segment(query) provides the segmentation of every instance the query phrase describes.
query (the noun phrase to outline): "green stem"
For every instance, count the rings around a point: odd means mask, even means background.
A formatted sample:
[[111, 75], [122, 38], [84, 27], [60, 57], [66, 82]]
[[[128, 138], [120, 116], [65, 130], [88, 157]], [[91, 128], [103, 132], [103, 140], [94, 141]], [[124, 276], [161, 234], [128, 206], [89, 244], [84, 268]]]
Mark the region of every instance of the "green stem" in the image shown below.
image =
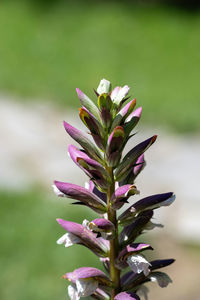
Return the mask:
[[117, 220], [116, 211], [112, 209], [111, 201], [111, 197], [115, 190], [115, 182], [113, 172], [113, 168], [109, 167], [107, 169], [110, 175], [112, 182], [108, 190], [107, 195], [108, 216], [108, 220], [109, 220], [114, 224], [115, 228], [115, 238], [111, 240], [110, 241], [110, 257], [109, 255], [110, 261], [110, 276], [114, 286], [112, 293], [111, 300], [113, 300], [115, 295], [120, 292], [120, 270], [118, 270], [115, 266], [115, 261], [118, 255], [118, 251], [119, 247], [118, 242], [118, 225]]

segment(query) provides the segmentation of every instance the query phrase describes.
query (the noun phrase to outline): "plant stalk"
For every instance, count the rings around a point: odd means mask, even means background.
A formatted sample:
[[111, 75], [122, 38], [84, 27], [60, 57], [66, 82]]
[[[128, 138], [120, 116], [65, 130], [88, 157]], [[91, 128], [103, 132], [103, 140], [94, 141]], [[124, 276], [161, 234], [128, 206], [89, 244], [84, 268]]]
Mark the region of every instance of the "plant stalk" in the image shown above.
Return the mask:
[[110, 240], [110, 257], [109, 255], [110, 261], [110, 277], [113, 283], [114, 287], [112, 291], [111, 300], [113, 300], [115, 295], [119, 293], [120, 291], [120, 270], [118, 270], [115, 266], [115, 261], [118, 255], [118, 251], [119, 247], [118, 242], [118, 226], [116, 212], [112, 207], [111, 202], [111, 197], [115, 190], [115, 182], [113, 173], [113, 169], [112, 167], [108, 167], [107, 169], [110, 175], [112, 181], [107, 193], [107, 198], [108, 216], [108, 220], [109, 220], [114, 224], [115, 228], [115, 235], [114, 239]]

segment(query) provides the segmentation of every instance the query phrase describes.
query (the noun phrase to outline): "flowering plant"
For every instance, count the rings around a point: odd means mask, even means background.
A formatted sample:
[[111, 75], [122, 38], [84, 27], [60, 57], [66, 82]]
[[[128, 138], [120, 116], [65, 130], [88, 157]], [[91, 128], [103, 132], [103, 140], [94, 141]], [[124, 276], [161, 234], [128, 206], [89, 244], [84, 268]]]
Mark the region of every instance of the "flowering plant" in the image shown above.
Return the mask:
[[[157, 136], [153, 136], [135, 146], [122, 158], [122, 153], [129, 139], [133, 137], [132, 131], [140, 119], [142, 110], [141, 106], [134, 110], [136, 103], [136, 99], [129, 101], [129, 86], [111, 88], [111, 83], [103, 78], [95, 92], [98, 98], [97, 105], [84, 94], [81, 90], [77, 89], [77, 93], [82, 105], [79, 112], [80, 119], [89, 130], [94, 142], [89, 139], [87, 135], [64, 121], [64, 126], [66, 131], [80, 146], [80, 148], [69, 144], [68, 151], [74, 163], [82, 169], [89, 178], [89, 182], [85, 188], [75, 184], [55, 181], [53, 187], [56, 194], [60, 197], [65, 197], [77, 200], [76, 204], [86, 205], [100, 216], [92, 221], [85, 220], [80, 224], [57, 218], [58, 223], [67, 231], [57, 242], [68, 247], [74, 244], [79, 244], [88, 248], [99, 257], [107, 274], [93, 267], [81, 267], [62, 276], [69, 281], [68, 293], [71, 300], [75, 300], [89, 296], [94, 299], [111, 299], [118, 300], [147, 298], [147, 287], [143, 284], [150, 281], [156, 282], [162, 287], [166, 287], [171, 281], [168, 275], [157, 270], [173, 263], [174, 259], [148, 261], [142, 252], [153, 249], [150, 244], [135, 242], [140, 234], [159, 225], [151, 221], [154, 210], [162, 206], [168, 206], [174, 201], [175, 197], [171, 192], [149, 196], [134, 203], [119, 215], [117, 213], [130, 198], [139, 193], [134, 181], [145, 166], [144, 153], [155, 141]], [[129, 266], [129, 272], [125, 271]]]

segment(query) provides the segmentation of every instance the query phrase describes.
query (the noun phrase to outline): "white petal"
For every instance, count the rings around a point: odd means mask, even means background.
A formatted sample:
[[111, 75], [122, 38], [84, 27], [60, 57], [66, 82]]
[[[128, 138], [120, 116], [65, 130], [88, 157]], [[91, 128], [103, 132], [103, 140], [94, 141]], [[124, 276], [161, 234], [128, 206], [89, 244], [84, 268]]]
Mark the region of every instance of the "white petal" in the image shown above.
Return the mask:
[[73, 245], [81, 242], [81, 240], [77, 237], [71, 233], [67, 233], [65, 234], [61, 237], [61, 238], [57, 240], [57, 244], [63, 244], [64, 242], [65, 246], [65, 247], [69, 247]]
[[85, 182], [85, 188], [89, 190], [89, 183], [87, 182]]
[[143, 272], [146, 277], [150, 272], [149, 268], [150, 264], [145, 258], [144, 256], [140, 255], [130, 255], [127, 260], [127, 262], [134, 273], [139, 273]]
[[106, 80], [107, 79], [102, 79], [100, 82], [100, 83], [97, 89], [98, 94], [108, 93], [110, 91], [110, 87], [111, 85], [110, 81]]
[[76, 288], [71, 285], [69, 285], [68, 288], [68, 294], [71, 300], [79, 300], [80, 299], [80, 295], [79, 297], [78, 292], [76, 289]]
[[56, 186], [57, 185], [52, 185], [54, 193], [58, 196], [60, 197], [64, 197], [66, 195], [60, 191]]
[[89, 221], [86, 219], [84, 219], [82, 223], [82, 226], [88, 229], [90, 229], [88, 227]]
[[81, 297], [85, 297], [89, 296], [95, 292], [98, 287], [98, 281], [94, 279], [90, 279], [86, 278], [88, 279], [82, 279], [76, 280], [76, 285], [78, 293], [79, 296]]
[[111, 98], [114, 103], [119, 104], [122, 100], [128, 93], [130, 89], [126, 84], [125, 86], [121, 88], [122, 87], [118, 87], [114, 89], [111, 95]]
[[159, 286], [163, 288], [168, 286], [169, 283], [172, 283], [172, 281], [170, 277], [165, 273], [161, 272], [156, 272], [152, 273], [149, 277], [152, 282], [157, 282]]

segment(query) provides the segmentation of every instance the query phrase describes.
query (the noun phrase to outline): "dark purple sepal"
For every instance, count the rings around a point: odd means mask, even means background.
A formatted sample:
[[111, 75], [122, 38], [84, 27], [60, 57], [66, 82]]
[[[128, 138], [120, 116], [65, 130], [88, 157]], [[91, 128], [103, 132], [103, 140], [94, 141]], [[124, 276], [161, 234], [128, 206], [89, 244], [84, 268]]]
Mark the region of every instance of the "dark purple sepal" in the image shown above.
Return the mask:
[[80, 118], [82, 121], [90, 131], [93, 138], [98, 147], [103, 150], [105, 149], [105, 145], [104, 136], [105, 135], [104, 130], [101, 124], [100, 123], [86, 108], [82, 107], [81, 109], [80, 107], [79, 114]]
[[128, 174], [119, 184], [120, 186], [126, 184], [133, 184], [136, 178], [144, 168], [146, 165], [146, 163], [144, 159], [144, 154], [142, 154], [137, 160], [135, 164], [132, 169], [131, 168]]
[[92, 233], [92, 232], [82, 225], [77, 223], [68, 221], [61, 219], [57, 219], [57, 222], [68, 232], [79, 238], [81, 242], [79, 244], [83, 245], [88, 248], [94, 253], [98, 256], [103, 257], [107, 257], [109, 252], [109, 242], [105, 240], [102, 238], [96, 238], [96, 234]]
[[93, 193], [99, 198], [105, 202], [107, 202], [107, 197], [106, 193], [104, 193], [97, 188], [92, 180], [90, 180], [89, 183], [89, 191]]
[[169, 266], [170, 265], [175, 262], [175, 259], [164, 259], [162, 260], [154, 260], [149, 263], [151, 264], [150, 268], [152, 271], [158, 269]]
[[69, 272], [65, 274], [62, 276], [63, 278], [68, 280], [73, 283], [77, 282], [76, 281], [76, 280], [85, 279], [91, 279], [93, 278], [99, 282], [99, 284], [104, 285], [110, 286], [111, 283], [109, 279], [105, 274], [105, 273], [100, 270], [96, 268], [90, 267], [83, 267], [76, 269], [72, 272]]
[[119, 126], [117, 126], [112, 132], [108, 138], [106, 150], [106, 155], [109, 166], [112, 167], [116, 166], [121, 157], [121, 151], [124, 143], [125, 135], [123, 127]]
[[111, 131], [117, 126], [122, 125], [124, 124], [124, 120], [130, 115], [128, 114], [131, 114], [136, 104], [136, 99], [134, 99], [132, 100], [125, 105], [117, 114], [114, 119], [111, 127]]
[[114, 300], [140, 300], [140, 297], [136, 294], [132, 292], [122, 292], [118, 294], [114, 297]]
[[140, 119], [142, 111], [142, 107], [140, 107], [135, 110], [135, 111], [131, 113], [125, 121], [124, 127], [123, 125], [126, 135], [126, 136], [130, 136], [129, 135], [134, 128], [136, 126]]
[[64, 121], [64, 127], [68, 134], [78, 143], [79, 143], [90, 157], [100, 162], [102, 162], [102, 156], [100, 151], [91, 141], [84, 133]]
[[111, 198], [112, 208], [115, 209], [120, 209], [124, 204], [128, 202], [129, 197], [133, 195], [138, 194], [139, 192], [137, 189], [135, 185], [128, 184], [126, 185], [120, 186], [120, 187], [116, 189], [116, 190], [113, 194]]
[[140, 235], [148, 222], [149, 222], [153, 215], [153, 211], [151, 210], [147, 211], [145, 211], [140, 213], [135, 219], [134, 222], [129, 225], [125, 226], [119, 236], [119, 241], [121, 249], [122, 248], [127, 245], [133, 243], [136, 238]]
[[121, 278], [121, 284], [122, 290], [136, 290], [138, 286], [146, 281], [149, 281], [149, 279], [147, 280], [146, 277], [143, 272], [142, 272], [138, 274], [133, 272], [134, 271], [129, 271], [129, 272], [124, 274]]
[[131, 206], [119, 216], [118, 220], [120, 224], [127, 224], [131, 222], [139, 212], [146, 210], [159, 208], [159, 207], [163, 206], [168, 205], [174, 201], [174, 197], [172, 192], [170, 192], [168, 193], [158, 194], [146, 197], [138, 201]]
[[54, 183], [56, 187], [61, 193], [58, 193], [58, 196], [62, 197], [66, 196], [66, 197], [81, 201], [82, 202], [87, 206], [91, 208], [96, 212], [101, 214], [106, 212], [107, 208], [105, 203], [94, 194], [92, 193], [88, 190], [80, 186], [74, 184], [57, 181], [54, 181]]
[[116, 181], [122, 181], [125, 177], [126, 179], [127, 174], [134, 166], [138, 158], [154, 143], [157, 137], [155, 134], [154, 136], [148, 139], [137, 145], [131, 150], [128, 152], [122, 161], [116, 169], [115, 172], [115, 177]]

